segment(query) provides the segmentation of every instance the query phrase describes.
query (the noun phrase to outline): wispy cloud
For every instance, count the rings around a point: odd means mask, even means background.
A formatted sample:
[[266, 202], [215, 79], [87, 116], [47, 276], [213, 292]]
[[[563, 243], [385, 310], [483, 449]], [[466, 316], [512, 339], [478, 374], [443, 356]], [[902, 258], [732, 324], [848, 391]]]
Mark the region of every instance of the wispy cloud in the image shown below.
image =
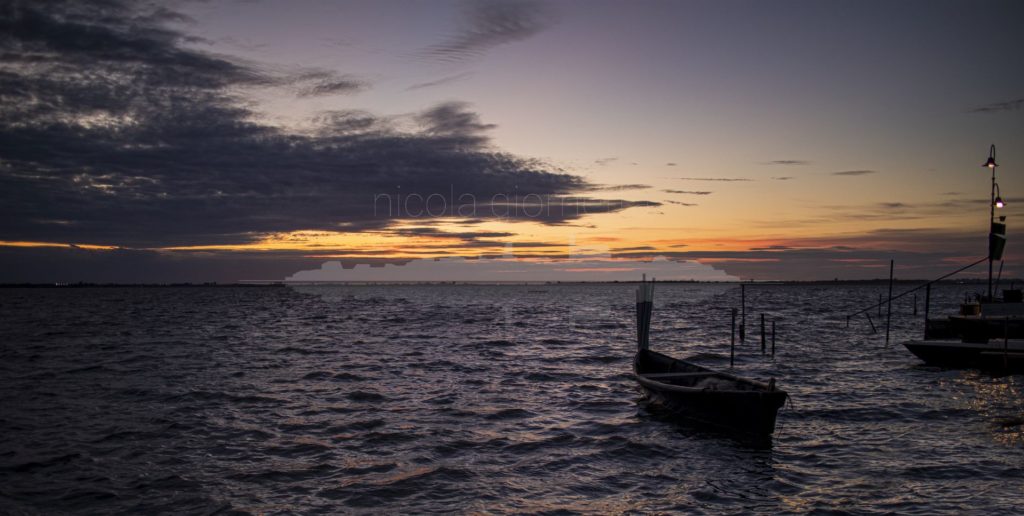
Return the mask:
[[665, 166], [673, 167], [677, 166], [677, 163], [673, 162], [669, 162], [665, 164], [667, 165]]
[[746, 182], [751, 181], [751, 179], [743, 178], [719, 178], [697, 177], [679, 177], [678, 180], [689, 181], [721, 182]]
[[804, 160], [788, 159], [785, 160], [777, 160], [765, 162], [762, 164], [769, 165], [796, 166], [808, 165], [812, 162]]
[[697, 206], [697, 204], [693, 203], [688, 203], [679, 201], [669, 200], [665, 200], [664, 202], [671, 204], [682, 206]]
[[407, 91], [412, 91], [456, 82], [467, 78], [474, 74], [472, 72], [466, 72], [444, 77], [436, 80], [423, 82], [414, 84], [406, 88]]
[[874, 170], [849, 170], [847, 171], [843, 171], [833, 172], [832, 175], [841, 176], [859, 176], [872, 174], [879, 173]]
[[443, 61], [460, 61], [478, 57], [494, 47], [526, 39], [539, 33], [552, 24], [554, 19], [547, 5], [540, 2], [524, 0], [492, 0], [467, 3], [459, 30], [445, 41], [428, 48], [421, 53], [428, 57]]
[[908, 208], [911, 207], [907, 204], [902, 202], [882, 202], [878, 205], [883, 208], [892, 210]]
[[693, 191], [683, 190], [665, 189], [661, 191], [663, 192], [673, 194], [678, 194], [701, 195], [708, 195], [714, 192], [709, 191]]
[[792, 176], [781, 176], [777, 177], [773, 177], [771, 178], [772, 180], [785, 181], [794, 179], [794, 177]]
[[600, 191], [619, 191], [638, 190], [649, 189], [652, 187], [650, 185], [640, 184], [624, 184], [622, 185], [600, 185], [596, 186], [591, 190]]
[[295, 77], [291, 80], [298, 84], [297, 95], [301, 97], [314, 97], [356, 93], [369, 87], [366, 82], [351, 76], [342, 76], [326, 71], [313, 71]]
[[607, 158], [602, 158], [594, 160], [594, 163], [600, 166], [604, 166], [614, 162], [618, 160], [620, 158], [616, 157], [605, 157]]
[[1020, 110], [1024, 105], [1024, 98], [1020, 98], [1012, 100], [992, 103], [974, 108], [968, 111], [974, 113], [994, 113]]

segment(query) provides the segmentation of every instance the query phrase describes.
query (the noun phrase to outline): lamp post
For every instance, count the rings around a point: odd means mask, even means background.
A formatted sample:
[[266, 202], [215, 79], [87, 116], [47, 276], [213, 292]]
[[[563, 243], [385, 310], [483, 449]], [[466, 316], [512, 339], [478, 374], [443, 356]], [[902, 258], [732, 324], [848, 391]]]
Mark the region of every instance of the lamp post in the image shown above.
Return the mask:
[[995, 159], [996, 151], [995, 144], [990, 145], [990, 154], [986, 162], [983, 166], [991, 169], [991, 186], [990, 209], [990, 228], [989, 241], [988, 264], [988, 301], [991, 302], [993, 298], [993, 287], [992, 280], [994, 255], [993, 250], [993, 225], [995, 222], [995, 210], [997, 207], [1001, 208], [1005, 205], [1001, 198], [997, 194], [998, 186], [995, 179], [995, 169], [998, 166]]

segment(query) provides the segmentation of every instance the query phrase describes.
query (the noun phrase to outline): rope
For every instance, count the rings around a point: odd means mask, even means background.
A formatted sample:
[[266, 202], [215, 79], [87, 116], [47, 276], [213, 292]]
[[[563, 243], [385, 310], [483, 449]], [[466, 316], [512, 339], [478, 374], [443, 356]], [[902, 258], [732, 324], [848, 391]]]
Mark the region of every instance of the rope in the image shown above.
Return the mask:
[[[927, 286], [964, 271], [972, 267], [982, 263], [988, 260], [987, 256], [977, 261], [963, 267], [934, 280], [929, 281], [895, 296], [890, 298], [891, 300], [895, 300], [921, 289]], [[852, 317], [871, 310], [881, 306], [888, 301], [883, 301], [849, 315], [846, 317]]]

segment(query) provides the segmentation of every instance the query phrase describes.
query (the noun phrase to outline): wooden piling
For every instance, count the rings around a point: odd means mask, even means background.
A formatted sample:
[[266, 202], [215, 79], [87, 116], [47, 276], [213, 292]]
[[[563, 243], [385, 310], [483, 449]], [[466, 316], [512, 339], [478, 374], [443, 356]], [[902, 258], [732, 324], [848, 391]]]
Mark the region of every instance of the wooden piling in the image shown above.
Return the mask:
[[734, 364], [734, 351], [736, 339], [736, 325], [737, 309], [733, 308], [731, 311], [731, 330], [730, 353], [730, 368], [733, 368]]
[[928, 335], [928, 317], [929, 315], [930, 301], [931, 283], [926, 285], [925, 301], [924, 314], [924, 338], [927, 339]]
[[913, 315], [916, 316], [918, 315], [918, 308], [917, 295], [915, 292], [913, 299]]
[[739, 339], [741, 343], [745, 342], [745, 285], [741, 283], [741, 320], [739, 330]]
[[776, 321], [773, 319], [771, 323], [771, 355], [774, 359], [775, 354], [776, 334]]
[[894, 260], [890, 259], [890, 270], [887, 305], [886, 328], [886, 345], [888, 346], [890, 342], [891, 311], [892, 303], [892, 295], [894, 272]]
[[765, 314], [762, 313], [760, 322], [761, 322], [760, 328], [761, 330], [761, 349], [763, 356], [766, 351], [766, 344], [765, 321]]

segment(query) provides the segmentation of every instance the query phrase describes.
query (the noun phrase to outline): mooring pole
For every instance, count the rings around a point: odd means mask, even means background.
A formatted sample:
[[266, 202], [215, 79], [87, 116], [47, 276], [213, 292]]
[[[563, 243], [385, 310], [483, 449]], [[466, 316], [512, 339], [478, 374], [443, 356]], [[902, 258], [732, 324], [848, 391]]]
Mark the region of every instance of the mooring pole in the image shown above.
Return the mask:
[[913, 315], [916, 316], [918, 315], [918, 310], [917, 295], [915, 292], [914, 296]]
[[761, 323], [760, 327], [761, 331], [761, 351], [764, 356], [766, 349], [766, 344], [765, 321], [765, 315], [763, 312], [761, 315]]
[[878, 298], [878, 316], [882, 315], [883, 296], [880, 292]]
[[927, 339], [928, 335], [928, 321], [930, 301], [931, 282], [926, 287], [925, 299], [924, 316], [924, 338]]
[[734, 364], [734, 351], [736, 339], [736, 325], [737, 309], [733, 308], [731, 311], [731, 332], [730, 355], [730, 368], [733, 368]]
[[745, 285], [741, 283], [741, 320], [739, 330], [739, 339], [741, 343], [745, 342]]
[[891, 310], [892, 300], [892, 293], [894, 273], [894, 260], [890, 259], [890, 268], [889, 285], [887, 306], [886, 329], [886, 345], [889, 345], [890, 341]]
[[775, 354], [776, 334], [776, 321], [773, 319], [771, 323], [771, 355], [774, 359]]
[[870, 325], [871, 325], [872, 333], [877, 333], [877, 330], [871, 318], [869, 313], [865, 312], [865, 314], [868, 320]]

